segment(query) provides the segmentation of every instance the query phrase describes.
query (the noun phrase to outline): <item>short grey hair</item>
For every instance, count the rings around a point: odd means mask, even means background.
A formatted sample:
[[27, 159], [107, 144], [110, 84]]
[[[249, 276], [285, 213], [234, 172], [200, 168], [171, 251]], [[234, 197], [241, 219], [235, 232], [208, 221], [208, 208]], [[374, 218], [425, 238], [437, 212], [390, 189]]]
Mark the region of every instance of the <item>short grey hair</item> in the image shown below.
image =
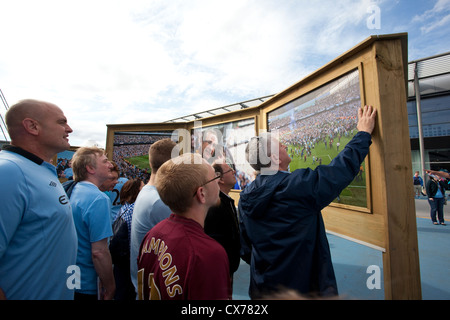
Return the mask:
[[272, 150], [271, 145], [273, 140], [276, 140], [276, 137], [269, 132], [264, 132], [258, 136], [252, 137], [248, 143], [245, 151], [246, 155], [246, 159], [254, 170], [261, 171], [262, 168], [267, 168], [271, 166], [271, 158]]

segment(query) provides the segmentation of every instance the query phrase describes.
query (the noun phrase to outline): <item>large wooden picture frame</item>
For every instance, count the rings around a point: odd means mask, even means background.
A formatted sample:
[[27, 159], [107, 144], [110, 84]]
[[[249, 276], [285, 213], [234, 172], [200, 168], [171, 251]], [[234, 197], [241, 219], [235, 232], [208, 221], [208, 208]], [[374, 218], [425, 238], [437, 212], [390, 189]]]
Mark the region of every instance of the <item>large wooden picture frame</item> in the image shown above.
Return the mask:
[[[383, 257], [385, 299], [421, 299], [421, 291], [415, 207], [413, 196], [411, 154], [406, 103], [407, 99], [407, 33], [394, 35], [372, 36], [298, 82], [256, 107], [246, 109], [201, 119], [204, 127], [253, 118], [255, 123], [255, 134], [270, 129], [268, 122], [272, 112], [356, 70], [358, 75], [360, 106], [371, 105], [378, 109], [376, 126], [372, 136], [372, 145], [364, 163], [365, 181], [365, 203], [356, 205], [335, 202], [322, 211], [327, 231], [368, 246], [381, 250]], [[177, 123], [108, 125], [106, 152], [110, 155], [113, 148], [114, 131], [150, 131], [183, 129], [189, 131], [199, 126], [191, 122]], [[231, 194], [238, 202], [239, 191], [235, 190]]]
[[[358, 67], [348, 72], [323, 85], [312, 90], [277, 108], [269, 107], [267, 114], [267, 130], [277, 133], [281, 142], [288, 147], [288, 152], [291, 158], [291, 162], [289, 167], [291, 172], [297, 169], [307, 168], [315, 169], [318, 165], [328, 165], [353, 137], [357, 132], [357, 111], [361, 106], [361, 94], [360, 71]], [[366, 181], [371, 178], [367, 173], [366, 163], [363, 161], [359, 173], [352, 183], [337, 197], [331, 205], [338, 204], [343, 204], [347, 206], [359, 207], [363, 211], [370, 212], [368, 200], [370, 200], [370, 184]]]

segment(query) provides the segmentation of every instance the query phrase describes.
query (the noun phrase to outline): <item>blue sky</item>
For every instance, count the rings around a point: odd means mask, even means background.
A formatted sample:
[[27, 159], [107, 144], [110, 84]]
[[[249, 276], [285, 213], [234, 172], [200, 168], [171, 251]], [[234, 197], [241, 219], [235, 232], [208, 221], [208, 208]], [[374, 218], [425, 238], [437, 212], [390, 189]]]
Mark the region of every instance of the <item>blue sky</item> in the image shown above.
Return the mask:
[[[225, 1], [205, 0], [107, 0], [49, 1], [14, 0], [0, 2], [0, 87], [10, 105], [21, 99], [30, 98], [42, 99], [60, 105], [74, 131], [69, 138], [72, 145], [81, 145], [89, 138], [105, 144], [107, 123], [160, 122], [181, 116], [279, 92], [293, 84], [371, 35], [408, 32], [408, 61], [450, 51], [450, 0], [360, 0], [229, 0]], [[0, 111], [3, 116], [6, 109], [0, 106]]]

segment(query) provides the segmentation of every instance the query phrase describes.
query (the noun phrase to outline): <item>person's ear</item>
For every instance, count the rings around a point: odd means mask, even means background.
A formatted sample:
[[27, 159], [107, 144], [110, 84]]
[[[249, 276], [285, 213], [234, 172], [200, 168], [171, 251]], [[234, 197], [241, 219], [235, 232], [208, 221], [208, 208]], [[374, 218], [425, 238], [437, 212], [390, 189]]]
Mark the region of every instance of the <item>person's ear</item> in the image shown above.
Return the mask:
[[40, 127], [38, 121], [35, 120], [30, 118], [25, 118], [22, 122], [22, 124], [25, 130], [30, 134], [34, 135], [38, 135]]
[[96, 168], [90, 165], [86, 165], [86, 169], [88, 173], [93, 175], [94, 173], [95, 175], [96, 169]]
[[195, 197], [199, 202], [203, 204], [207, 202], [206, 201], [205, 188], [203, 187], [199, 187], [196, 192]]
[[272, 153], [270, 157], [272, 165], [273, 164], [279, 165], [280, 164], [280, 160], [279, 155], [278, 153]]

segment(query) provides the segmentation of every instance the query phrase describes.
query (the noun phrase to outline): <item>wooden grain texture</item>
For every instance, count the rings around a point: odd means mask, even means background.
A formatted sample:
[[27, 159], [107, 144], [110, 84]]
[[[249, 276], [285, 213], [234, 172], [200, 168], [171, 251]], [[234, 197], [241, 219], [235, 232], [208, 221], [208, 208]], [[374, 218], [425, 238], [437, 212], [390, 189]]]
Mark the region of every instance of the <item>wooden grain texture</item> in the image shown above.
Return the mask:
[[413, 187], [411, 182], [412, 172], [411, 154], [408, 121], [406, 103], [406, 93], [403, 54], [400, 40], [379, 41], [374, 44], [375, 59], [376, 59], [380, 111], [378, 116], [379, 122], [379, 134], [375, 142], [382, 151], [377, 155], [377, 159], [385, 188], [380, 194], [374, 193], [373, 200], [376, 204], [378, 199], [385, 204], [384, 208], [385, 224], [385, 235], [386, 251], [383, 255], [383, 259], [385, 282], [385, 295], [387, 299], [421, 299], [421, 290], [415, 206], [413, 196]]

